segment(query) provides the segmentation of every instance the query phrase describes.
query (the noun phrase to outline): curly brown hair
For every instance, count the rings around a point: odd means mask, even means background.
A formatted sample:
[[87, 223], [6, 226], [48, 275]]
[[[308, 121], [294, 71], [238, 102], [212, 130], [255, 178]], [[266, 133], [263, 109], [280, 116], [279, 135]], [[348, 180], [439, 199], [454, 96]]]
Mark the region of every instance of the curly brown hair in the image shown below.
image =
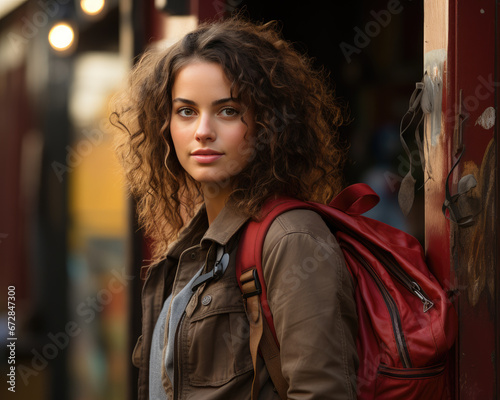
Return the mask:
[[117, 153], [124, 167], [130, 190], [137, 200], [139, 222], [154, 243], [153, 256], [158, 259], [164, 256], [168, 243], [175, 238], [203, 201], [200, 186], [182, 168], [177, 158], [170, 133], [170, 121], [172, 109], [171, 91], [177, 75], [182, 68], [193, 61], [213, 62], [220, 65], [231, 83], [231, 94], [234, 99], [252, 110], [255, 119], [256, 131], [252, 139], [252, 161], [232, 180], [231, 204], [248, 216], [255, 217], [266, 199], [276, 194], [323, 202], [328, 202], [341, 187], [341, 170], [345, 153], [338, 144], [337, 129], [343, 121], [343, 113], [327, 84], [326, 73], [313, 69], [311, 60], [297, 52], [290, 43], [282, 39], [276, 23], [256, 24], [239, 18], [204, 24], [167, 49], [152, 48], [142, 56], [133, 69], [127, 91], [117, 98], [111, 120], [114, 125], [120, 127], [121, 134], [117, 135]]

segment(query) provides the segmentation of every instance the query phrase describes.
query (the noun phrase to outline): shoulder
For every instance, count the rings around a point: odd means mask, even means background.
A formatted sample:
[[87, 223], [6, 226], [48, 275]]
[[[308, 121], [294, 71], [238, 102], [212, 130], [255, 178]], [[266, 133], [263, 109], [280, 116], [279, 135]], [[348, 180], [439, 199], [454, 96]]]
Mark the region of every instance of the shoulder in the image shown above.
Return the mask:
[[271, 229], [277, 229], [281, 230], [285, 233], [298, 232], [314, 232], [318, 231], [324, 232], [329, 230], [322, 218], [318, 213], [312, 210], [304, 209], [292, 209], [294, 210], [287, 211], [279, 215], [275, 220], [271, 226]]
[[320, 215], [313, 211], [297, 209], [282, 214], [274, 220], [265, 238], [262, 253], [262, 265], [264, 277], [269, 293], [280, 293], [284, 290], [289, 290], [296, 294], [303, 293], [315, 293], [321, 288], [327, 288], [330, 294], [343, 289], [352, 288], [342, 251], [334, 235]]
[[[311, 251], [310, 247], [316, 248], [318, 245], [333, 248], [338, 248], [338, 244], [330, 229], [319, 214], [311, 210], [299, 209], [295, 209], [286, 212], [278, 216], [271, 225], [264, 242], [263, 254], [264, 256], [277, 247], [288, 248], [294, 252], [298, 252], [302, 253]], [[296, 249], [293, 247], [299, 245]]]

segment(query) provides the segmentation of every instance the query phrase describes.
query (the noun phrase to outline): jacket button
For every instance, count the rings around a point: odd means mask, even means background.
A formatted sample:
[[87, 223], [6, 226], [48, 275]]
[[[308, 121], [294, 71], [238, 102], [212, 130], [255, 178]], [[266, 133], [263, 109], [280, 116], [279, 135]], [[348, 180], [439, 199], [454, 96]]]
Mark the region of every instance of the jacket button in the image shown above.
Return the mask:
[[213, 298], [209, 295], [205, 295], [207, 296], [203, 297], [202, 301], [202, 305], [207, 306], [211, 303], [212, 299]]
[[195, 260], [197, 255], [196, 256], [196, 252], [192, 252], [190, 255], [191, 259], [194, 260]]

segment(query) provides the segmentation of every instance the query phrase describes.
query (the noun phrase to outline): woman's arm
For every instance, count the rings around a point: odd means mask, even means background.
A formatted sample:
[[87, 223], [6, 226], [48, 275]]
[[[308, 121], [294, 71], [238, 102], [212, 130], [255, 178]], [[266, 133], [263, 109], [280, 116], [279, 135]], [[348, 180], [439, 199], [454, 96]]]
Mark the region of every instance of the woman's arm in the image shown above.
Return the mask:
[[282, 372], [289, 385], [288, 398], [292, 400], [299, 399], [356, 399], [356, 370], [358, 363], [356, 348], [357, 320], [352, 281], [344, 261], [341, 250], [329, 229], [318, 214], [305, 210], [293, 210], [278, 217], [271, 227], [266, 238], [263, 251], [263, 269], [268, 292], [268, 299], [280, 345]]

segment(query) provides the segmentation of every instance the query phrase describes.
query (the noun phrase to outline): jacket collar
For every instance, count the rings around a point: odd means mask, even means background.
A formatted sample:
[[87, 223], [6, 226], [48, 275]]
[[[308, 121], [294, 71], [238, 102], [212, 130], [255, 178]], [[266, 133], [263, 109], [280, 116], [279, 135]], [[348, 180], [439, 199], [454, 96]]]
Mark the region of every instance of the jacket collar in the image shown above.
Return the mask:
[[247, 221], [250, 218], [239, 211], [229, 202], [222, 210], [206, 231], [201, 241], [202, 246], [206, 241], [213, 241], [223, 246], [227, 244], [230, 239], [234, 236]]
[[198, 211], [186, 227], [180, 234], [178, 240], [171, 244], [167, 252], [167, 258], [171, 258], [178, 259], [184, 250], [197, 244], [201, 244], [201, 246], [209, 246], [211, 242], [215, 242], [224, 247], [229, 241], [247, 221], [249, 217], [240, 212], [232, 205], [229, 202], [221, 211], [214, 221], [209, 226], [206, 210], [204, 204]]

